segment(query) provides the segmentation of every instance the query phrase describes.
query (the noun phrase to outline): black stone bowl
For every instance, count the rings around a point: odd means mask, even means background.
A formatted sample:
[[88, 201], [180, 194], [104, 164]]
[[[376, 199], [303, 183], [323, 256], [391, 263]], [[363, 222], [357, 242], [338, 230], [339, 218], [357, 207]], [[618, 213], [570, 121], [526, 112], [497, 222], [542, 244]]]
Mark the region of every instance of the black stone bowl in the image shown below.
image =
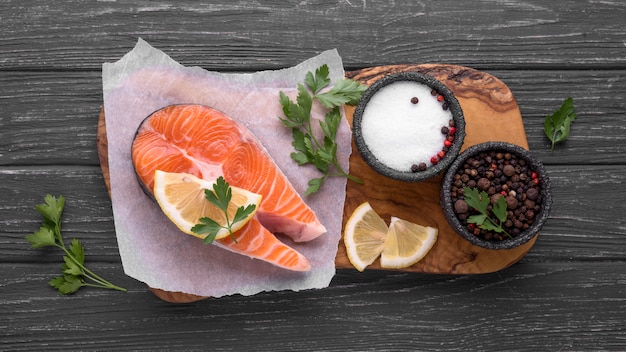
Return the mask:
[[[460, 151], [465, 135], [465, 122], [462, 109], [458, 101], [450, 89], [433, 77], [416, 72], [401, 72], [403, 73], [390, 74], [385, 76], [370, 86], [364, 93], [353, 114], [353, 137], [358, 151], [367, 164], [379, 173], [390, 178], [408, 182], [416, 182], [425, 180], [441, 173], [449, 167]], [[408, 170], [404, 171], [394, 169], [386, 165], [375, 157], [367, 146], [362, 133], [361, 124], [363, 114], [368, 103], [378, 90], [388, 85], [400, 81], [414, 81], [426, 85], [431, 88], [437, 90], [444, 98], [452, 115], [456, 129], [455, 138], [445, 156], [439, 160], [437, 164], [429, 165], [426, 170], [413, 172]]]
[[[533, 157], [529, 151], [519, 146], [510, 143], [500, 142], [487, 142], [470, 147], [461, 153], [450, 167], [444, 176], [442, 183], [440, 202], [445, 216], [452, 228], [461, 236], [473, 244], [488, 249], [508, 249], [520, 246], [526, 243], [537, 234], [544, 224], [548, 217], [552, 203], [550, 186], [550, 182], [544, 167], [539, 160]], [[516, 155], [520, 159], [524, 159], [531, 170], [537, 173], [539, 179], [541, 201], [539, 213], [535, 214], [533, 223], [530, 227], [511, 239], [497, 240], [490, 241], [475, 235], [468, 230], [457, 217], [452, 202], [451, 191], [454, 180], [454, 176], [459, 168], [463, 168], [467, 159], [484, 151], [509, 152]]]

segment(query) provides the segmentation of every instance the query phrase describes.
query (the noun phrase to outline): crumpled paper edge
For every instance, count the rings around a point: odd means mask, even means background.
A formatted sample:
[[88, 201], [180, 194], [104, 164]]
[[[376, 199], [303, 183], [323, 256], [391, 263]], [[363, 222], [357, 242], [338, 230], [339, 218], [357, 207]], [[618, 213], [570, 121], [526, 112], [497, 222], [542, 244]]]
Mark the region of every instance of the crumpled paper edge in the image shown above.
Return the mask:
[[[254, 75], [260, 76], [289, 75], [290, 71], [296, 72], [301, 71], [313, 71], [323, 63], [328, 64], [331, 72], [341, 73], [334, 76], [343, 77], [344, 72], [342, 63], [336, 49], [326, 51], [293, 67], [277, 70], [238, 74], [211, 72], [198, 67], [185, 67], [172, 59], [164, 53], [151, 47], [145, 40], [139, 39], [134, 49], [122, 57], [118, 62], [111, 64], [107, 63], [103, 64], [103, 76], [114, 74], [123, 77], [115, 81], [103, 80], [103, 94], [105, 101], [109, 97], [110, 93], [122, 85], [124, 78], [139, 70], [146, 69], [140, 61], [129, 62], [129, 58], [133, 55], [133, 51], [137, 50], [136, 55], [149, 57], [156, 54], [159, 58], [156, 68], [171, 68], [200, 71], [207, 75], [212, 75], [229, 78], [239, 82], [246, 82], [252, 79]], [[335, 273], [334, 260], [332, 264], [332, 272], [325, 273], [314, 271], [307, 275], [305, 279], [277, 284], [268, 289], [260, 289], [256, 287], [242, 287], [236, 292], [208, 292], [201, 290], [181, 290], [176, 287], [170, 287], [156, 283], [152, 277], [137, 277], [136, 273], [127, 267], [132, 264], [132, 254], [122, 255], [125, 239], [121, 238], [116, 228], [120, 245], [120, 252], [123, 262], [125, 271], [128, 275], [146, 283], [150, 286], [170, 291], [179, 291], [206, 296], [207, 295], [217, 297], [224, 295], [235, 294], [250, 295], [265, 291], [281, 290], [290, 289], [295, 290], [327, 287]], [[295, 86], [300, 83], [303, 77], [291, 75], [292, 79], [288, 79], [280, 85]], [[342, 163], [347, 170], [349, 154], [344, 156]], [[335, 246], [335, 255], [338, 242], [341, 236], [339, 232]], [[344, 191], [346, 180], [342, 179]], [[340, 208], [343, 209], [343, 200]], [[341, 218], [342, 214], [336, 214]], [[342, 115], [346, 116], [342, 110]]]

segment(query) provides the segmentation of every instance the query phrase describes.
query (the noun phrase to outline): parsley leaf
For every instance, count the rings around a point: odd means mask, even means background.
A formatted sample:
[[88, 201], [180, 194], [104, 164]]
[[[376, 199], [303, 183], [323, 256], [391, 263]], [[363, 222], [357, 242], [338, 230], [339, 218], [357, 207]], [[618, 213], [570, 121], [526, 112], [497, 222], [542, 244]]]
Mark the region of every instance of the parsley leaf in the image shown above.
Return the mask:
[[308, 181], [309, 188], [307, 190], [307, 194], [315, 193], [316, 192], [320, 189], [322, 184], [324, 180], [324, 178], [314, 178]]
[[330, 80], [328, 77], [329, 73], [329, 69], [327, 65], [323, 65], [315, 70], [315, 76], [309, 71], [305, 76], [305, 83], [311, 91], [315, 94], [319, 93], [322, 89], [326, 87], [330, 84]]
[[207, 217], [203, 217], [199, 219], [200, 223], [193, 226], [191, 230], [193, 232], [201, 235], [206, 234], [205, 238], [202, 240], [206, 244], [211, 244], [215, 239], [220, 229], [222, 229], [222, 226], [214, 220]]
[[483, 214], [487, 213], [487, 208], [490, 202], [487, 193], [483, 191], [483, 192], [479, 193], [477, 189], [473, 188], [465, 187], [464, 190], [464, 198], [467, 204], [471, 207], [477, 210]]
[[25, 236], [26, 240], [31, 244], [32, 248], [38, 248], [50, 246], [55, 246], [56, 242], [55, 236], [53, 230], [46, 226], [42, 226], [39, 230], [33, 233]]
[[81, 242], [74, 238], [71, 242], [70, 245], [69, 250], [71, 253], [74, 259], [80, 264], [84, 264], [85, 258], [85, 254], [84, 249], [81, 243]]
[[[360, 179], [353, 177], [343, 170], [337, 158], [337, 148], [336, 135], [342, 119], [340, 107], [345, 104], [356, 105], [367, 87], [351, 79], [343, 79], [336, 82], [333, 87], [323, 92], [330, 84], [328, 65], [323, 65], [313, 72], [308, 72], [305, 77], [304, 84], [297, 84], [298, 94], [294, 103], [283, 91], [279, 92], [279, 101], [282, 107], [284, 117], [279, 117], [285, 127], [292, 129], [293, 140], [292, 145], [295, 151], [291, 153], [291, 158], [299, 165], [313, 164], [324, 176], [310, 180], [305, 195], [309, 195], [318, 191], [326, 178], [333, 176], [343, 176], [356, 182], [363, 183]], [[323, 120], [319, 121], [319, 128], [323, 134], [322, 138], [317, 139], [311, 119], [311, 112], [314, 102], [318, 102], [327, 110]]]
[[506, 222], [507, 216], [507, 206], [506, 201], [504, 196], [498, 198], [497, 202], [493, 205], [492, 211], [499, 221], [500, 224]]
[[224, 178], [220, 176], [215, 183], [212, 191], [207, 189], [205, 191], [205, 195], [207, 200], [217, 206], [220, 210], [226, 211], [229, 203], [232, 198], [232, 190], [229, 185]]
[[52, 224], [56, 224], [60, 222], [61, 217], [64, 207], [65, 201], [65, 197], [61, 196], [57, 198], [49, 194], [44, 197], [44, 203], [35, 206], [35, 209], [43, 216], [45, 221]]
[[59, 276], [49, 281], [49, 285], [55, 288], [62, 294], [66, 295], [71, 294], [77, 292], [80, 288], [84, 286], [89, 286], [82, 280], [81, 280], [79, 276], [71, 275], [62, 275], [64, 276]]
[[327, 108], [332, 109], [333, 107], [345, 104], [353, 105], [357, 104], [363, 92], [360, 88], [361, 84], [353, 80], [347, 79], [340, 80], [328, 91], [317, 95], [318, 100]]
[[67, 255], [63, 257], [64, 263], [61, 267], [63, 273], [65, 274], [77, 276], [83, 274], [83, 272], [80, 266], [79, 262], [71, 257]]
[[[112, 284], [94, 273], [84, 266], [85, 256], [84, 248], [78, 239], [72, 239], [68, 248], [64, 243], [61, 231], [61, 216], [63, 212], [65, 203], [65, 198], [61, 196], [57, 198], [49, 194], [44, 197], [44, 203], [35, 206], [35, 209], [43, 216], [44, 220], [43, 224], [38, 231], [31, 234], [26, 235], [25, 239], [31, 244], [31, 248], [52, 247], [56, 247], [64, 251], [63, 262], [61, 268], [63, 275], [54, 278], [49, 281], [49, 285], [58, 290], [59, 294], [70, 294], [78, 291], [81, 287], [88, 286], [125, 291], [126, 289]], [[89, 283], [85, 280], [88, 280], [94, 283]]]
[[232, 198], [232, 189], [221, 175], [214, 184], [212, 190], [205, 189], [205, 196], [207, 200], [224, 212], [226, 223], [225, 227], [213, 219], [206, 217], [199, 218], [200, 223], [194, 225], [191, 229], [192, 232], [202, 235], [206, 235], [202, 243], [210, 244], [214, 241], [218, 233], [222, 229], [227, 229], [235, 242], [237, 242], [232, 230], [233, 224], [243, 220], [253, 213], [256, 208], [256, 204], [251, 204], [237, 208], [232, 220], [229, 218], [228, 207]]
[[480, 213], [468, 217], [467, 222], [478, 225], [482, 229], [499, 233], [504, 233], [507, 237], [512, 238], [512, 236], [506, 232], [502, 226], [507, 217], [507, 205], [504, 196], [499, 197], [496, 203], [492, 207], [491, 211], [495, 216], [497, 220], [495, 220], [489, 216], [489, 209], [488, 207], [491, 201], [488, 195], [485, 191], [480, 192], [475, 188], [464, 187], [464, 199], [467, 204]]
[[546, 116], [544, 123], [544, 133], [551, 142], [551, 151], [553, 151], [556, 143], [564, 141], [569, 137], [571, 124], [575, 120], [577, 115], [574, 112], [573, 99], [570, 97], [565, 99], [559, 109], [551, 115]]

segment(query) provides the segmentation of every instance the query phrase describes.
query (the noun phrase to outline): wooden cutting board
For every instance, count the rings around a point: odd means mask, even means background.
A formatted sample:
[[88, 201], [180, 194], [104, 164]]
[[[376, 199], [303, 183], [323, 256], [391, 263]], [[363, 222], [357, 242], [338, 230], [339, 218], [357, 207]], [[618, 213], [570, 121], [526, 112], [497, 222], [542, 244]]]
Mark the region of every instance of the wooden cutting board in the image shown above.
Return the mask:
[[[510, 250], [488, 250], [473, 245], [456, 234], [448, 224], [439, 205], [440, 184], [442, 175], [424, 182], [410, 183], [390, 179], [377, 173], [363, 161], [353, 143], [353, 152], [350, 158], [350, 173], [364, 181], [363, 185], [348, 180], [346, 188], [346, 199], [343, 214], [343, 225], [359, 204], [367, 201], [389, 224], [390, 217], [394, 216], [420, 224], [438, 228], [439, 236], [435, 245], [424, 259], [403, 271], [443, 274], [476, 274], [498, 271], [519, 261], [535, 243], [536, 236], [524, 245]], [[347, 77], [369, 85], [385, 75], [398, 72], [415, 71], [435, 77], [453, 91], [463, 110], [466, 122], [466, 135], [462, 150], [470, 146], [488, 141], [504, 141], [519, 145], [527, 149], [528, 145], [520, 112], [516, 101], [508, 87], [497, 78], [487, 73], [462, 66], [439, 64], [422, 64], [418, 65], [399, 65], [381, 66], [346, 72]], [[110, 192], [105, 116], [103, 109], [99, 117], [97, 138], [99, 158], [105, 182]], [[206, 297], [174, 292], [152, 289], [157, 296], [165, 301], [181, 303], [195, 301]], [[335, 262], [338, 269], [353, 268], [347, 257], [344, 243], [340, 241]], [[346, 107], [347, 120], [352, 123], [353, 107]], [[381, 269], [378, 259], [367, 269]]]

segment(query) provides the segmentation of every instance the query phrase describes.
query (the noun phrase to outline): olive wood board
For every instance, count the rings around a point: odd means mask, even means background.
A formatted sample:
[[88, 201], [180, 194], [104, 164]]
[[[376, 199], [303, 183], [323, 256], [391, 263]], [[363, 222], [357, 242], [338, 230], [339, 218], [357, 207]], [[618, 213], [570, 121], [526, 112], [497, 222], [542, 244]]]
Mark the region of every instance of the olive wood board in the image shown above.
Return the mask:
[[[456, 234], [445, 218], [439, 203], [442, 174], [422, 182], [410, 183], [391, 179], [379, 174], [369, 167], [361, 158], [352, 140], [352, 153], [349, 160], [350, 174], [363, 180], [363, 185], [349, 180], [346, 187], [346, 197], [343, 213], [343, 226], [358, 205], [367, 201], [388, 224], [391, 216], [397, 217], [423, 225], [438, 228], [438, 239], [426, 257], [410, 267], [397, 270], [438, 274], [477, 274], [498, 271], [518, 262], [534, 246], [537, 236], [518, 248], [503, 250], [489, 250], [473, 245]], [[499, 79], [485, 72], [457, 65], [439, 64], [416, 64], [380, 66], [345, 72], [347, 77], [369, 85], [388, 74], [410, 71], [423, 73], [435, 77], [452, 90], [461, 105], [466, 122], [466, 134], [462, 150], [486, 141], [505, 141], [529, 149], [521, 115], [516, 101], [510, 89]], [[105, 183], [110, 193], [110, 184], [108, 164], [108, 151], [104, 109], [100, 111], [97, 135], [98, 153]], [[195, 301], [206, 297], [151, 288], [154, 294], [165, 301], [179, 303]], [[335, 261], [336, 269], [354, 268], [348, 259], [344, 243], [340, 239]], [[354, 107], [346, 106], [346, 116], [351, 125]], [[382, 269], [377, 260], [366, 269]]]

